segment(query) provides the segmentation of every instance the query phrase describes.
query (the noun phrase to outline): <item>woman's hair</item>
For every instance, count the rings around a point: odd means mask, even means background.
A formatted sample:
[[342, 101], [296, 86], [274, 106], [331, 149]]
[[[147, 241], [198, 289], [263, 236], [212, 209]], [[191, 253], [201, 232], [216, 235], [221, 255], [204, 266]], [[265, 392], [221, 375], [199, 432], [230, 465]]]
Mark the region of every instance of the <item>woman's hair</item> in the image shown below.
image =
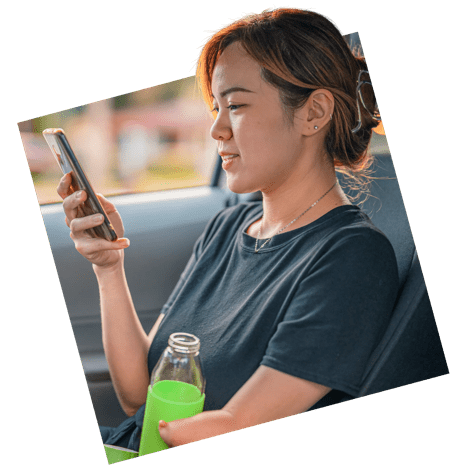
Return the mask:
[[[206, 103], [212, 108], [211, 81], [216, 62], [226, 47], [235, 42], [239, 42], [244, 49], [261, 67], [262, 78], [279, 89], [282, 103], [291, 122], [294, 116], [295, 110], [303, 106], [314, 89], [325, 89], [330, 91], [334, 97], [334, 110], [330, 127], [325, 140], [326, 151], [338, 170], [350, 175], [362, 173], [369, 167], [371, 160], [368, 150], [373, 128], [378, 124], [373, 115], [378, 111], [372, 86], [368, 84], [361, 87], [363, 102], [357, 97], [358, 76], [361, 70], [367, 70], [365, 58], [358, 52], [353, 53], [339, 31], [328, 19], [314, 12], [294, 9], [277, 9], [245, 17], [231, 24], [213, 35], [203, 48], [197, 67], [197, 78]], [[353, 134], [352, 130], [357, 127], [359, 117], [358, 106], [361, 107], [361, 128]], [[367, 72], [360, 79], [369, 82], [370, 78]]]

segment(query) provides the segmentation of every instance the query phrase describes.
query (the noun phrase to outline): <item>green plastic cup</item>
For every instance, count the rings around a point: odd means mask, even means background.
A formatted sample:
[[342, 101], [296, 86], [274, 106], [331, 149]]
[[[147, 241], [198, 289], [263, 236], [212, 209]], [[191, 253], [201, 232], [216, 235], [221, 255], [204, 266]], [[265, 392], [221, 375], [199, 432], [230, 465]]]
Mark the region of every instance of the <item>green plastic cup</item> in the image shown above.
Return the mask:
[[201, 393], [199, 389], [193, 385], [178, 381], [164, 380], [156, 383], [148, 389], [145, 413], [139, 451], [139, 456], [148, 454], [169, 448], [161, 438], [159, 432], [158, 427], [160, 419], [167, 422], [190, 417], [202, 412], [203, 410], [205, 395]]
[[109, 445], [104, 444], [106, 454], [109, 464], [111, 464], [127, 460], [138, 457], [138, 453], [132, 450], [120, 447]]

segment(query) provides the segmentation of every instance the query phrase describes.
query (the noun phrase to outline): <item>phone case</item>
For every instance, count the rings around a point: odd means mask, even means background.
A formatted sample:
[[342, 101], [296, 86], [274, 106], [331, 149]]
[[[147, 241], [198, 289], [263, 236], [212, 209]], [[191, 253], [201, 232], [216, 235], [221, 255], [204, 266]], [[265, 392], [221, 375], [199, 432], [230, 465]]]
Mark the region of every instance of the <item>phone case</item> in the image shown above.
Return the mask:
[[113, 241], [117, 239], [116, 233], [85, 174], [83, 169], [72, 150], [64, 132], [61, 128], [43, 130], [43, 135], [64, 174], [71, 173], [72, 180], [71, 187], [72, 191], [84, 190], [87, 194], [87, 200], [77, 208], [77, 217], [83, 217], [97, 213], [101, 213], [104, 217], [104, 221], [102, 225], [86, 230], [94, 238], [98, 237]]

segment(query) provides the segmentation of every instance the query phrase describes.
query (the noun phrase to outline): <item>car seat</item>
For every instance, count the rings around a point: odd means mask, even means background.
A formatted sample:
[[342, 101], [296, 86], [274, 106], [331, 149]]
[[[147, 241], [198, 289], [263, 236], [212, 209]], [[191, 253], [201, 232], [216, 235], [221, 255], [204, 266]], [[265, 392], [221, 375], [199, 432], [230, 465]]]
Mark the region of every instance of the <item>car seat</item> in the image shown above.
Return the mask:
[[[448, 369], [426, 287], [420, 263], [410, 228], [390, 154], [375, 155], [373, 181], [370, 190], [370, 196], [360, 206], [371, 218], [374, 224], [387, 235], [394, 248], [398, 264], [400, 283], [399, 292], [390, 324], [384, 336], [372, 355], [365, 372], [361, 389], [358, 396], [363, 396], [447, 374]], [[339, 174], [339, 180], [344, 180], [343, 176]], [[357, 193], [351, 192], [352, 196]]]

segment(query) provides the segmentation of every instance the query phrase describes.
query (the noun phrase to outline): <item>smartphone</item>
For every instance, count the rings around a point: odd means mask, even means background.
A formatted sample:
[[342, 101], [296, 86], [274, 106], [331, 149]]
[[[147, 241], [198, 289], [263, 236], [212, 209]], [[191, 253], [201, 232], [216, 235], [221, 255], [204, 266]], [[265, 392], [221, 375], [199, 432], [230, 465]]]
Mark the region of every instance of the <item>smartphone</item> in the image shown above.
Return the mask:
[[72, 178], [71, 189], [73, 192], [81, 190], [85, 191], [87, 195], [86, 201], [77, 208], [77, 217], [82, 217], [98, 213], [104, 215], [104, 221], [102, 225], [85, 230], [94, 238], [103, 238], [112, 241], [116, 240], [117, 236], [89, 181], [84, 172], [82, 167], [71, 148], [69, 143], [63, 130], [58, 128], [52, 128], [43, 130], [43, 135], [64, 174], [70, 173]]

